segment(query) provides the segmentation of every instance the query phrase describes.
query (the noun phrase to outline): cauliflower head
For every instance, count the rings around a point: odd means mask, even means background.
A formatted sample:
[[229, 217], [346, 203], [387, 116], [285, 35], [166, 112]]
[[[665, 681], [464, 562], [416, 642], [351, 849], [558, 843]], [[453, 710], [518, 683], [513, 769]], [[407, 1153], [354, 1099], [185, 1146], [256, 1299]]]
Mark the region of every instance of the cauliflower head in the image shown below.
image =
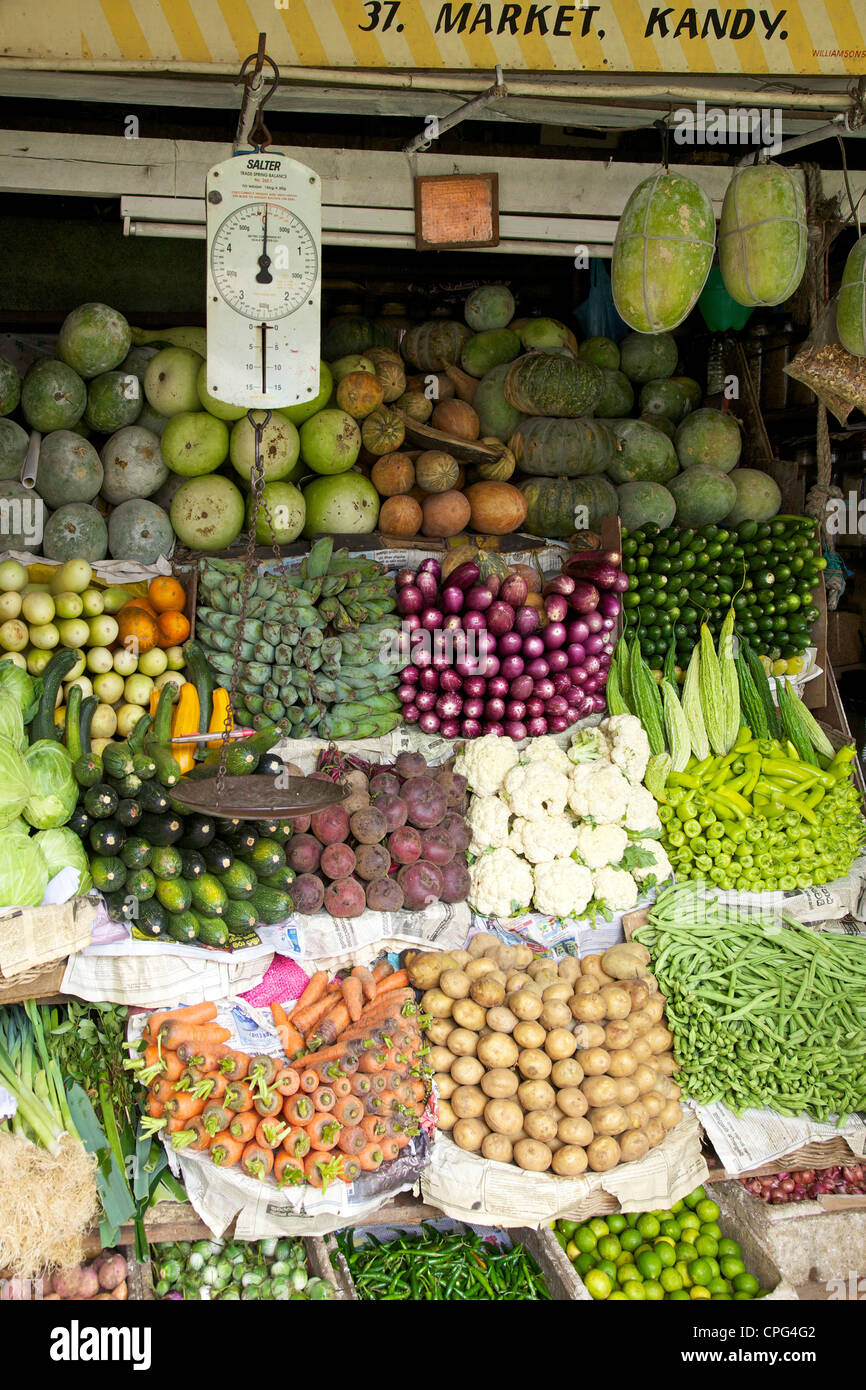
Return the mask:
[[576, 850], [581, 861], [591, 870], [598, 870], [609, 864], [619, 864], [628, 846], [628, 836], [621, 827], [610, 824], [589, 825], [585, 823], [578, 827]]
[[559, 747], [553, 737], [549, 735], [543, 735], [531, 740], [526, 748], [522, 750], [521, 758], [529, 758], [530, 763], [545, 762], [550, 764], [566, 776], [571, 772], [571, 764], [566, 751]]
[[634, 908], [638, 901], [638, 889], [634, 878], [630, 872], [609, 865], [600, 869], [592, 875], [595, 898], [606, 905], [613, 912], [623, 912]]
[[568, 751], [567, 756], [571, 763], [577, 764], [595, 761], [599, 759], [610, 761], [610, 746], [604, 732], [599, 725], [581, 730], [573, 735], [571, 745]]
[[665, 850], [659, 841], [651, 838], [642, 838], [632, 842], [626, 856], [626, 863], [633, 856], [631, 851], [638, 851], [642, 857], [652, 854], [654, 863], [648, 864], [634, 865], [629, 869], [633, 877], [639, 884], [650, 880], [656, 884], [660, 884], [673, 877], [673, 869]]
[[661, 830], [661, 824], [657, 812], [657, 804], [651, 792], [643, 786], [630, 784], [629, 788], [627, 808], [623, 821], [626, 830], [639, 833], [651, 830]]
[[510, 807], [497, 796], [473, 795], [466, 819], [472, 834], [472, 840], [469, 846], [469, 853], [479, 856], [488, 848], [502, 848], [509, 844]]
[[533, 904], [538, 911], [558, 917], [581, 916], [593, 895], [593, 879], [589, 869], [568, 858], [564, 858], [537, 865], [534, 871], [535, 889]]
[[647, 736], [639, 719], [631, 714], [611, 716], [601, 724], [610, 744], [610, 756], [613, 763], [622, 769], [629, 781], [634, 784], [639, 784], [643, 779], [650, 756], [650, 748]]
[[477, 739], [468, 741], [455, 762], [454, 771], [466, 777], [469, 788], [478, 795], [495, 796], [501, 789], [505, 777], [509, 770], [518, 763], [519, 753], [512, 740], [494, 735], [485, 735]]
[[597, 760], [592, 762], [575, 765], [571, 773], [568, 792], [568, 805], [577, 816], [588, 818], [607, 824], [615, 824], [622, 821], [626, 813], [630, 788], [627, 779], [619, 768], [607, 762]]
[[547, 816], [563, 814], [566, 806], [569, 788], [568, 778], [547, 760], [517, 765], [506, 773], [503, 788], [503, 796], [516, 816], [529, 820], [543, 819]]
[[496, 848], [480, 856], [470, 868], [470, 884], [469, 901], [474, 910], [483, 916], [509, 917], [528, 907], [532, 898], [534, 887], [532, 871], [526, 863], [509, 848]]
[[515, 818], [508, 841], [509, 847], [532, 863], [537, 864], [570, 857], [577, 843], [577, 829], [567, 815], [546, 815], [537, 819]]

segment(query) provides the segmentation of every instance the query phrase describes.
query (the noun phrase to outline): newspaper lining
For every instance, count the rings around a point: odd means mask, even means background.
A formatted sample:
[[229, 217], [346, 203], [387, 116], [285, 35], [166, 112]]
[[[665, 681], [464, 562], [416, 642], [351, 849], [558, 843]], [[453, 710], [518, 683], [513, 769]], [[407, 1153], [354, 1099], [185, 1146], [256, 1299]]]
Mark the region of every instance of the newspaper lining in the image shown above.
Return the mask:
[[710, 1105], [693, 1107], [725, 1171], [732, 1174], [742, 1173], [784, 1157], [811, 1143], [818, 1143], [840, 1138], [846, 1141], [858, 1158], [866, 1157], [866, 1114], [852, 1115], [840, 1130], [831, 1122], [823, 1123], [805, 1116], [791, 1118], [780, 1115], [769, 1109], [746, 1109], [740, 1118], [718, 1101]]

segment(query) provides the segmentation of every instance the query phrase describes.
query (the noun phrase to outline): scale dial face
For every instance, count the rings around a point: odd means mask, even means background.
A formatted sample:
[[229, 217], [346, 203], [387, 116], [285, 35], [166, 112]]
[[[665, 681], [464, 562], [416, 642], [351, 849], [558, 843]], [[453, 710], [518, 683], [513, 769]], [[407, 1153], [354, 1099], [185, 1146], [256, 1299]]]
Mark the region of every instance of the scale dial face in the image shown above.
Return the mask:
[[211, 273], [218, 292], [230, 308], [247, 319], [262, 323], [287, 317], [307, 303], [318, 279], [319, 257], [315, 240], [306, 224], [288, 208], [271, 201], [253, 201], [233, 210], [219, 226], [211, 245]]

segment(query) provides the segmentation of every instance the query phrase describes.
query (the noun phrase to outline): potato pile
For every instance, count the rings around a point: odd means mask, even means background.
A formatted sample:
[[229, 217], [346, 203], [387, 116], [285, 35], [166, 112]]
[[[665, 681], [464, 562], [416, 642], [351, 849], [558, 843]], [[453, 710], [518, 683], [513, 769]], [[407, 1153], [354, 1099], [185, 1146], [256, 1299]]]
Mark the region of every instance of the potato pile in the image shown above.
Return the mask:
[[588, 1168], [599, 1173], [646, 1155], [682, 1118], [670, 1032], [663, 1022], [665, 1001], [649, 968], [649, 952], [637, 943], [615, 946], [601, 955], [565, 959], [535, 958], [528, 947], [503, 946], [491, 933], [474, 936], [467, 951], [416, 954], [407, 959], [410, 981], [423, 992], [422, 1009], [432, 1017], [427, 1032], [431, 1063], [440, 1100], [438, 1125], [463, 1149], [531, 1171], [576, 1177]]

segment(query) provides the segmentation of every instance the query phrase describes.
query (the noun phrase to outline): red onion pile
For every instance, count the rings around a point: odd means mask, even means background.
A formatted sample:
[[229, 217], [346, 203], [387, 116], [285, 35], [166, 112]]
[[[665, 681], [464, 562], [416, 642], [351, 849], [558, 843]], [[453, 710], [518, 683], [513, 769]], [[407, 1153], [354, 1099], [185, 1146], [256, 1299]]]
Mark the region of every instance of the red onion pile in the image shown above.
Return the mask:
[[424, 560], [417, 573], [407, 569], [397, 572], [397, 610], [409, 639], [411, 663], [402, 670], [399, 691], [405, 721], [450, 739], [493, 734], [519, 740], [562, 731], [586, 715], [605, 710], [604, 690], [613, 650], [613, 632], [621, 607], [619, 595], [629, 586], [617, 552], [593, 552], [594, 562], [575, 556], [543, 588], [544, 616], [528, 602], [527, 581], [518, 573], [483, 579], [475, 561], [462, 562], [442, 583], [439, 561]]
[[846, 1167], [837, 1166], [819, 1170], [807, 1169], [779, 1173], [763, 1177], [741, 1178], [740, 1182], [750, 1193], [771, 1204], [780, 1204], [813, 1200], [823, 1194], [854, 1195], [866, 1193], [866, 1165], [856, 1164]]

